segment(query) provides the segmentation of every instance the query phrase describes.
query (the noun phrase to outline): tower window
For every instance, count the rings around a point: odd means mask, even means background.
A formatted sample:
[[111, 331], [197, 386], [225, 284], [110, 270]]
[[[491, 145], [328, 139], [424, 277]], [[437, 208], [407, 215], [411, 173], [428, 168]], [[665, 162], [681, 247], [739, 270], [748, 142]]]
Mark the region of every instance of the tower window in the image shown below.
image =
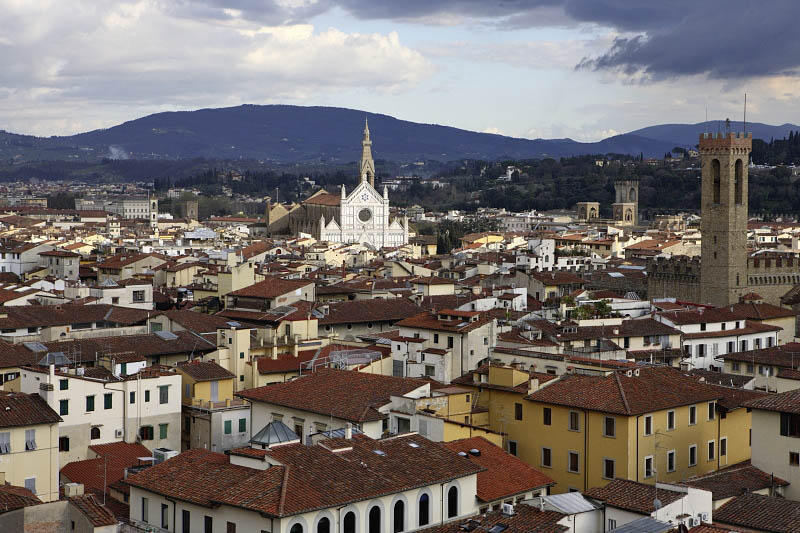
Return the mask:
[[716, 205], [721, 203], [721, 192], [720, 169], [720, 163], [718, 159], [711, 160], [711, 171], [713, 182], [713, 201]]
[[744, 179], [743, 172], [743, 163], [741, 159], [737, 159], [735, 165], [735, 203], [738, 205], [742, 205], [743, 201], [743, 183]]

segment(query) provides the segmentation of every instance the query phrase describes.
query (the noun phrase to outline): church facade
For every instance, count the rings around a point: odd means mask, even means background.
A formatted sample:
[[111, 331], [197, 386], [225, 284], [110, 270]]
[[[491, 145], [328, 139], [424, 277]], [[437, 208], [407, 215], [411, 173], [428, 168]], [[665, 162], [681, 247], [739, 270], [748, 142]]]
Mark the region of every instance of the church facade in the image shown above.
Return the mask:
[[408, 217], [390, 219], [390, 207], [386, 186], [381, 194], [374, 187], [375, 168], [371, 150], [370, 131], [366, 122], [362, 142], [362, 153], [359, 165], [360, 182], [348, 195], [343, 184], [339, 195], [329, 193], [323, 190], [319, 191], [304, 201], [295, 209], [289, 213], [289, 229], [296, 234], [302, 232], [308, 233], [318, 240], [343, 244], [356, 243], [368, 244], [376, 248], [401, 246], [408, 243]]

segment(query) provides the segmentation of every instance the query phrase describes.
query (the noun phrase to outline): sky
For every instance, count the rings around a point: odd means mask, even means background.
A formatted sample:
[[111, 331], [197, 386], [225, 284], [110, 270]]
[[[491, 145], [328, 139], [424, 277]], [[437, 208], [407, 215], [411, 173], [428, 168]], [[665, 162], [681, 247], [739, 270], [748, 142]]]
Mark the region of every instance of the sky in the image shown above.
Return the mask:
[[795, 0], [748, 1], [744, 0], [239, 0], [0, 0], [0, 130], [44, 136], [71, 134], [110, 126], [155, 112], [255, 104], [321, 105], [353, 108], [409, 120], [526, 138], [565, 138], [593, 141], [653, 124], [725, 119], [742, 120], [744, 92], [748, 93], [748, 120], [773, 124], [800, 123], [800, 3]]

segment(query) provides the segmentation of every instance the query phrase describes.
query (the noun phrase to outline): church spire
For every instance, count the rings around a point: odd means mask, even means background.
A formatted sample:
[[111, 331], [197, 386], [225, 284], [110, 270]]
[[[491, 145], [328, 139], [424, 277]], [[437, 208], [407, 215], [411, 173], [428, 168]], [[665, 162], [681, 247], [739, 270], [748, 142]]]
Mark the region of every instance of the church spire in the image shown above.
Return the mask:
[[365, 116], [365, 125], [362, 142], [362, 153], [359, 166], [359, 170], [361, 181], [369, 181], [370, 185], [374, 188], [374, 183], [375, 169], [371, 151], [371, 146], [370, 133], [368, 125], [368, 120]]

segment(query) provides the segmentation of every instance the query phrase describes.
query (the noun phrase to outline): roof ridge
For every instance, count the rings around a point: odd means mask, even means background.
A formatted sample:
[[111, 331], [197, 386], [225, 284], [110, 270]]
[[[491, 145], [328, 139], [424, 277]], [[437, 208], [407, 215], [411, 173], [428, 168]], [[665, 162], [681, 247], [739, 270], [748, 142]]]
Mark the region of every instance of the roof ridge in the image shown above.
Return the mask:
[[614, 372], [614, 377], [620, 393], [620, 394], [626, 411], [629, 415], [631, 410], [624, 391], [618, 372]]

